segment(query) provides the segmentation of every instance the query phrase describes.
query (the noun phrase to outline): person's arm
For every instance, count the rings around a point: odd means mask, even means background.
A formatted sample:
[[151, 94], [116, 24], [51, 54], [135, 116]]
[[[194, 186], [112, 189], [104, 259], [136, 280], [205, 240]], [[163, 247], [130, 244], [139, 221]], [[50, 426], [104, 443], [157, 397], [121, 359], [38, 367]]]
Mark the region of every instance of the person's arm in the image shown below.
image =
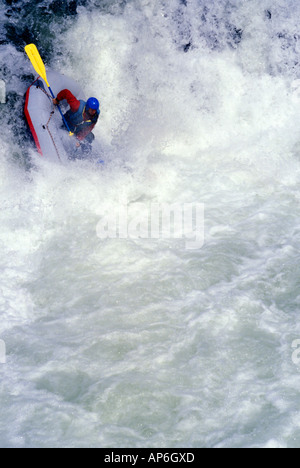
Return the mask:
[[56, 104], [65, 99], [68, 103], [72, 112], [76, 112], [79, 108], [80, 104], [80, 101], [67, 89], [65, 89], [58, 93], [57, 98], [53, 100], [54, 104]]

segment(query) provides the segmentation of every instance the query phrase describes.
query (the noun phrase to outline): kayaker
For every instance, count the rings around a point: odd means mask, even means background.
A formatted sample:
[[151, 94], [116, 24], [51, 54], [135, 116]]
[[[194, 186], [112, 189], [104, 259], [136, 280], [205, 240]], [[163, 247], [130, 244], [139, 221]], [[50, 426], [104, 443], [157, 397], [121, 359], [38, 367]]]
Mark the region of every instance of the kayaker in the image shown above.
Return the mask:
[[86, 143], [90, 146], [95, 138], [92, 132], [98, 120], [100, 113], [100, 105], [98, 100], [94, 97], [90, 97], [86, 102], [82, 100], [78, 100], [68, 89], [63, 89], [52, 102], [56, 106], [61, 100], [66, 100], [71, 108], [64, 114], [64, 116], [71, 130], [75, 135], [77, 139], [76, 146], [80, 147], [82, 142]]

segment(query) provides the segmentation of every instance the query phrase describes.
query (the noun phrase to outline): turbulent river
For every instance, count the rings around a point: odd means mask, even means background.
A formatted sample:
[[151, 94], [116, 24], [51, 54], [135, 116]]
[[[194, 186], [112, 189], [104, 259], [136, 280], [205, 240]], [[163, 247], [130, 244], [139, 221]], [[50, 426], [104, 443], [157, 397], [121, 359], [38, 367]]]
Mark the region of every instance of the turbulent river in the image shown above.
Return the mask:
[[[0, 166], [0, 446], [11, 447], [300, 447], [300, 310], [300, 67], [300, 4], [298, 0], [113, 0], [50, 1], [0, 0], [0, 119], [1, 129]], [[99, 165], [86, 161], [72, 161], [65, 165], [51, 163], [39, 156], [31, 140], [23, 116], [24, 94], [35, 76], [23, 46], [34, 41], [48, 66], [77, 80], [88, 96], [99, 97], [102, 113], [94, 131], [104, 164]], [[163, 232], [159, 228], [169, 206], [170, 218]], [[191, 229], [182, 229], [178, 217]]]

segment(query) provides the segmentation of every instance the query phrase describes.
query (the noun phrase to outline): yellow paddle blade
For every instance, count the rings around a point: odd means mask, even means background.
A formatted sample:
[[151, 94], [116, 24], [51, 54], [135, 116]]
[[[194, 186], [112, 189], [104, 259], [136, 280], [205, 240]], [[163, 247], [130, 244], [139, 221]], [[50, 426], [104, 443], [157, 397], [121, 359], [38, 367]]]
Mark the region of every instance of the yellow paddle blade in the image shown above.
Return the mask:
[[41, 58], [38, 50], [35, 44], [30, 44], [25, 46], [25, 51], [27, 54], [31, 62], [33, 67], [37, 73], [37, 74], [43, 78], [49, 88], [49, 82], [48, 84], [46, 73], [45, 66]]

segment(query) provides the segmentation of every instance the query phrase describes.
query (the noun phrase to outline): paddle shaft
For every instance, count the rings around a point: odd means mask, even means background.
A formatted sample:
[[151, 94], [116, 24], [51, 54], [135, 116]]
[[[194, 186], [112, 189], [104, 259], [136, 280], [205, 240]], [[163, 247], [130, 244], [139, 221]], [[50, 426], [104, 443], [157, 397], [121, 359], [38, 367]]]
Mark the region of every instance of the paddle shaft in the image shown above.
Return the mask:
[[[25, 46], [25, 51], [27, 54], [35, 71], [43, 78], [52, 96], [54, 100], [55, 98], [54, 94], [48, 82], [46, 72], [45, 66], [37, 48], [34, 44], [30, 44]], [[59, 105], [57, 103], [57, 106], [62, 117], [64, 123], [68, 131], [70, 136], [75, 135], [71, 131], [67, 122], [61, 110]]]
[[[57, 106], [57, 107], [61, 115], [65, 125], [70, 135], [74, 135], [73, 134], [70, 129], [68, 124], [63, 114], [59, 105], [58, 103]], [[55, 98], [55, 96], [50, 86], [48, 88], [53, 98], [54, 100]]]

